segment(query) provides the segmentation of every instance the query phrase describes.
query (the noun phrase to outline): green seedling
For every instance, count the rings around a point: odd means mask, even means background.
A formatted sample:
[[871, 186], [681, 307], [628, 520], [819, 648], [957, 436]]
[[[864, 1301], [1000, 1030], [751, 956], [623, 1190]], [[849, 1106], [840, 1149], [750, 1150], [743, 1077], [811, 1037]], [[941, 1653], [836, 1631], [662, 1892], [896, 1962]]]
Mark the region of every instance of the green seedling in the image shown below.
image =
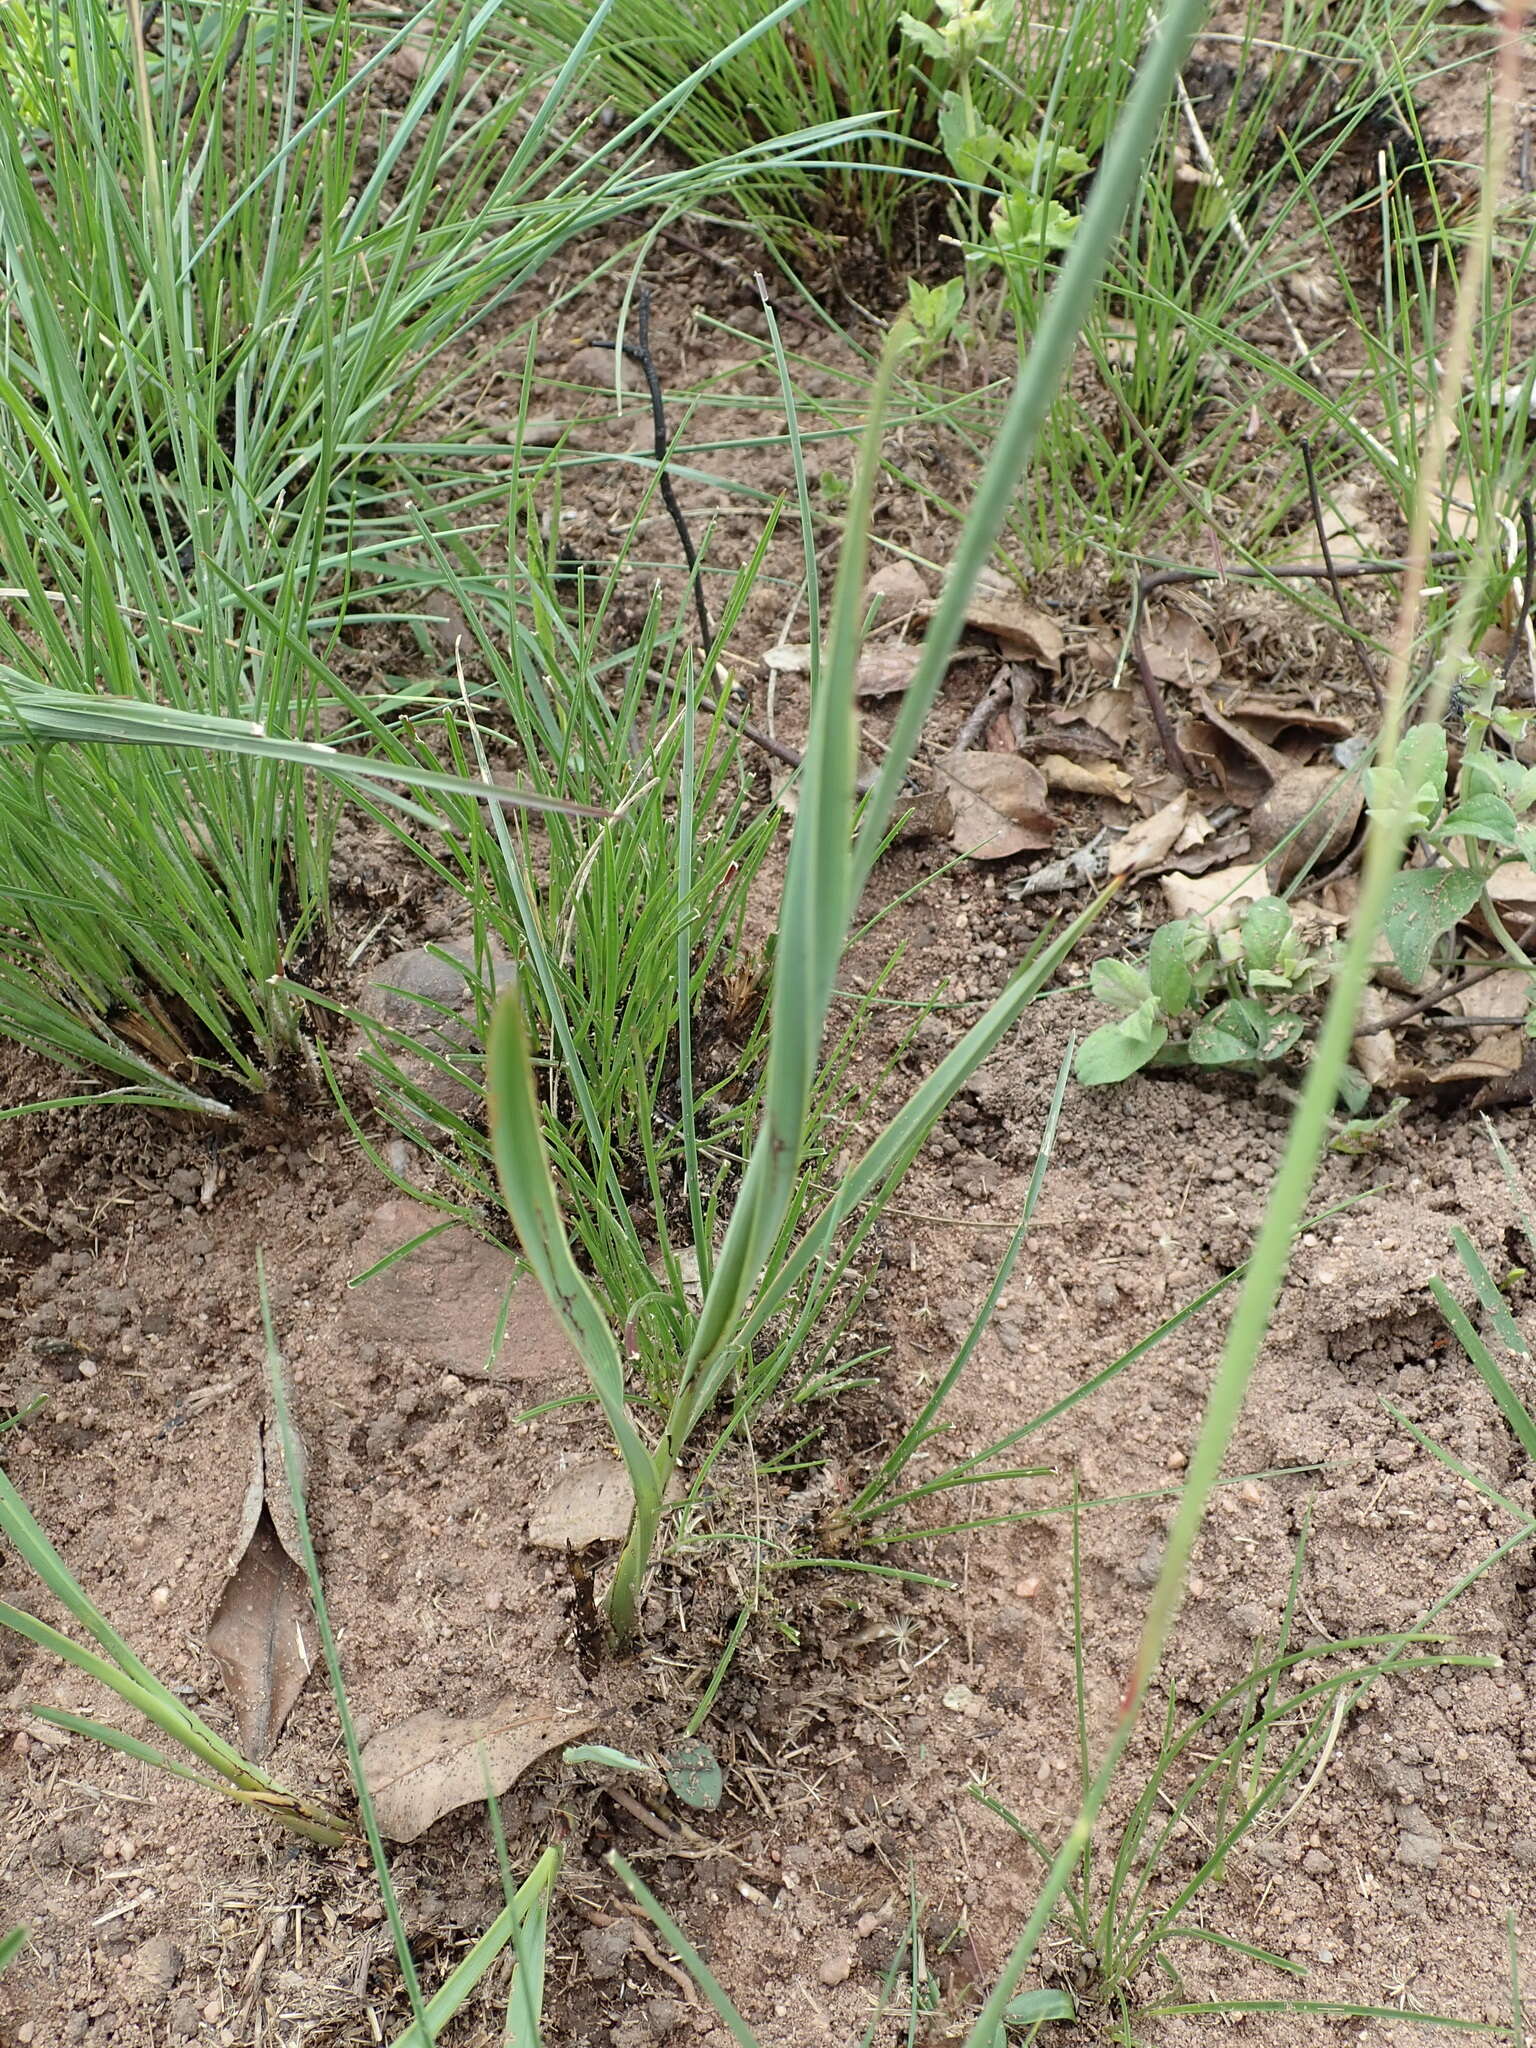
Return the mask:
[[664, 1786], [686, 1805], [702, 1811], [716, 1811], [723, 1795], [723, 1773], [711, 1747], [695, 1738], [677, 1744], [667, 1756], [652, 1763], [601, 1744], [576, 1745], [561, 1754], [565, 1764], [594, 1766], [645, 1776]]
[[[1440, 941], [1476, 910], [1514, 967], [1530, 979], [1526, 1030], [1536, 1035], [1536, 965], [1507, 926], [1488, 888], [1503, 863], [1536, 866], [1536, 773], [1511, 750], [1530, 727], [1531, 712], [1504, 699], [1504, 678], [1480, 662], [1452, 655], [1441, 666], [1453, 674], [1451, 702], [1465, 729], [1462, 758], [1452, 781], [1446, 725], [1434, 718], [1407, 730], [1391, 764], [1365, 770], [1369, 812], [1405, 835], [1418, 856], [1390, 882], [1382, 932], [1398, 966], [1414, 986], [1426, 977]], [[1089, 1085], [1119, 1082], [1150, 1065], [1234, 1066], [1249, 1069], [1285, 1058], [1302, 1039], [1307, 1019], [1297, 1009], [1328, 978], [1332, 958], [1305, 941], [1284, 901], [1270, 897], [1210, 920], [1170, 922], [1153, 933], [1144, 969], [1110, 958], [1093, 964], [1092, 992], [1119, 1016], [1087, 1037], [1078, 1055], [1077, 1077]], [[1367, 1119], [1334, 1139], [1336, 1149], [1347, 1149], [1387, 1126]]]
[[0, 1625], [63, 1660], [82, 1675], [106, 1686], [190, 1761], [182, 1761], [138, 1737], [90, 1718], [40, 1705], [30, 1709], [38, 1718], [233, 1800], [298, 1835], [325, 1846], [335, 1846], [353, 1837], [350, 1825], [315, 1802], [287, 1790], [246, 1759], [212, 1729], [142, 1663], [90, 1599], [31, 1514], [8, 1476], [0, 1471], [0, 1532], [17, 1552], [23, 1564], [66, 1609], [97, 1646], [90, 1649], [28, 1612], [0, 1602]]
[[1284, 900], [1268, 897], [1206, 920], [1179, 920], [1154, 932], [1143, 969], [1110, 957], [1094, 962], [1090, 978], [1094, 996], [1118, 1013], [1117, 1021], [1098, 1027], [1078, 1048], [1077, 1079], [1091, 1086], [1123, 1081], [1149, 1065], [1237, 1066], [1248, 1070], [1282, 1059], [1302, 1037], [1306, 1020], [1292, 1008], [1323, 983], [1327, 961], [1303, 939]]
[[8, 1967], [23, 1949], [29, 1937], [28, 1930], [23, 1927], [16, 1927], [0, 1938], [0, 1972]]
[[917, 339], [913, 367], [920, 371], [936, 362], [953, 343], [961, 342], [967, 332], [962, 319], [966, 297], [966, 280], [958, 275], [932, 287], [914, 277], [908, 280], [907, 317]]

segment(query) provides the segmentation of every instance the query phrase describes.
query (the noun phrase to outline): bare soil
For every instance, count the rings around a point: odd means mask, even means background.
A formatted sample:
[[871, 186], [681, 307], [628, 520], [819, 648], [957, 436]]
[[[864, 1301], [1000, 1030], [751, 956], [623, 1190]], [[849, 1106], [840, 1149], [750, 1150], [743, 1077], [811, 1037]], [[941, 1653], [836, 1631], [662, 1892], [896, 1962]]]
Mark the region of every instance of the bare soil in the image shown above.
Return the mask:
[[[1041, 1475], [963, 1500], [957, 1520], [1023, 1509], [1025, 1517], [899, 1546], [900, 1580], [791, 1564], [916, 1411], [967, 1331], [1018, 1216], [1063, 1050], [1099, 1013], [1065, 987], [1038, 1004], [945, 1120], [881, 1228], [859, 1339], [882, 1352], [868, 1388], [823, 1422], [822, 1467], [755, 1486], [745, 1463], [718, 1474], [710, 1516], [733, 1539], [666, 1562], [651, 1593], [641, 1657], [590, 1665], [567, 1559], [529, 1544], [526, 1527], [560, 1473], [602, 1446], [584, 1407], [523, 1416], [580, 1381], [542, 1306], [520, 1287], [504, 1345], [491, 1353], [510, 1258], [464, 1228], [353, 1286], [425, 1220], [382, 1181], [328, 1105], [287, 1087], [229, 1131], [109, 1109], [9, 1121], [0, 1180], [0, 1407], [47, 1403], [3, 1441], [9, 1474], [110, 1621], [219, 1728], [232, 1721], [204, 1635], [226, 1578], [266, 1376], [254, 1268], [262, 1253], [310, 1465], [309, 1500], [353, 1709], [366, 1736], [424, 1708], [469, 1715], [509, 1695], [582, 1712], [611, 1746], [663, 1752], [683, 1726], [748, 1599], [758, 1606], [704, 1729], [726, 1768], [720, 1810], [700, 1814], [633, 1780], [544, 1763], [501, 1800], [515, 1868], [556, 1840], [567, 1855], [552, 1922], [547, 2039], [623, 2047], [729, 2038], [603, 1860], [620, 1849], [697, 1942], [768, 2048], [862, 2039], [914, 1913], [931, 1961], [930, 2043], [959, 2037], [1037, 1896], [1038, 1862], [972, 1791], [979, 1786], [1055, 1849], [1078, 1794], [1080, 1606], [1083, 1729], [1094, 1753], [1112, 1728], [1225, 1323], [1219, 1300], [1021, 1446]], [[1404, 1416], [1529, 1516], [1534, 1476], [1427, 1294], [1459, 1223], [1500, 1274], [1532, 1262], [1470, 1088], [1424, 1088], [1371, 1156], [1328, 1156], [1285, 1294], [1207, 1527], [1164, 1675], [1178, 1729], [1208, 1709], [1280, 1635], [1318, 1645], [1413, 1628], [1441, 1595], [1470, 1580], [1434, 1625], [1471, 1664], [1396, 1674], [1359, 1695], [1326, 1747], [1181, 1917], [1294, 1965], [1294, 1977], [1186, 1935], [1136, 1977], [1139, 2001], [1307, 1999], [1510, 2023], [1509, 1916], [1530, 1978], [1536, 1883], [1536, 1573], [1524, 1552], [1487, 1563], [1518, 1526], [1405, 1431]], [[25, 1922], [33, 1943], [0, 1982], [0, 2044], [355, 2048], [393, 2038], [408, 2016], [366, 1855], [298, 1849], [245, 1814], [31, 1717], [29, 1703], [99, 1712], [91, 1687], [0, 1633], [0, 1923]], [[1281, 1150], [1289, 1104], [1273, 1082], [1160, 1074], [1105, 1091], [1071, 1090], [1035, 1227], [952, 1406], [945, 1455], [966, 1455], [1060, 1402], [1243, 1261]], [[1053, 793], [1057, 846], [1009, 862], [948, 865], [942, 840], [903, 840], [877, 878], [886, 902], [924, 882], [855, 964], [904, 946], [889, 994], [944, 997], [884, 1093], [938, 1058], [1067, 897], [1016, 898], [1013, 885], [1097, 829], [1097, 800]], [[653, 250], [658, 359], [668, 387], [744, 396], [707, 420], [716, 443], [762, 432], [763, 368], [687, 306], [761, 333], [749, 265], [669, 243]], [[436, 1985], [502, 1903], [483, 1811], [444, 1818], [393, 1861], [419, 1972]], [[1363, 722], [1369, 705], [1335, 635], [1230, 589], [1199, 614], [1237, 680], [1300, 682], [1315, 706]], [[346, 835], [340, 917], [374, 945], [329, 992], [349, 996], [383, 956], [448, 928], [447, 908], [364, 830]], [[1033, 675], [1029, 728], [1102, 686], [1102, 639], [1125, 628], [1125, 577], [1097, 566], [1041, 578], [1031, 596], [1067, 634], [1061, 673]], [[802, 638], [796, 541], [781, 535], [738, 638], [755, 717], [792, 742], [803, 725], [803, 680], [751, 666], [776, 640]], [[347, 1774], [329, 1694], [316, 1676], [285, 1727], [270, 1768], [296, 1787], [344, 1801]], [[565, 478], [566, 546], [599, 562], [626, 524], [644, 477], [596, 463]], [[573, 336], [610, 334], [622, 279], [605, 279], [539, 346], [550, 411], [568, 414]], [[1257, 2043], [1410, 2039], [1408, 2021], [1341, 2022], [1320, 2011], [1235, 2021]], [[893, 483], [876, 516], [882, 548], [942, 570], [948, 527]], [[1058, 1924], [1026, 1981], [1080, 1992], [1079, 2040], [1108, 2037], [1080, 1944]], [[716, 562], [740, 561], [758, 530], [735, 494], [694, 484], [681, 493]], [[1175, 1820], [1148, 1876], [1149, 1897], [1170, 1904], [1206, 1851], [1209, 1801]], [[1000, 656], [985, 645], [952, 672], [927, 753], [936, 757], [996, 676]], [[782, 451], [717, 445], [699, 463], [727, 482], [782, 489]], [[1103, 1870], [1157, 1751], [1154, 1711], [1100, 1831]], [[1143, 810], [1168, 793], [1167, 769], [1139, 709], [1125, 751]], [[467, 2048], [499, 2040], [499, 1969], [444, 2039]], [[858, 362], [787, 307], [790, 345], [820, 351], [829, 401]], [[17, 1105], [52, 1093], [56, 1078], [15, 1051], [0, 1056], [0, 1100]], [[937, 436], [900, 452], [963, 497], [969, 459]], [[594, 399], [586, 452], [650, 443], [643, 411], [613, 422]], [[1094, 944], [1123, 946], [1165, 914], [1145, 883]], [[1209, 2017], [1142, 2017], [1137, 2037], [1166, 2048], [1210, 2040]], [[1536, 1181], [1528, 1106], [1493, 1107], [1491, 1128]], [[476, 400], [491, 425], [523, 376], [519, 343]], [[909, 2040], [903, 1986], [874, 2039]], [[25, 1607], [36, 1595], [5, 1555], [0, 1594]], [[655, 507], [656, 562], [675, 561], [674, 535]], [[812, 463], [846, 475], [841, 440]]]

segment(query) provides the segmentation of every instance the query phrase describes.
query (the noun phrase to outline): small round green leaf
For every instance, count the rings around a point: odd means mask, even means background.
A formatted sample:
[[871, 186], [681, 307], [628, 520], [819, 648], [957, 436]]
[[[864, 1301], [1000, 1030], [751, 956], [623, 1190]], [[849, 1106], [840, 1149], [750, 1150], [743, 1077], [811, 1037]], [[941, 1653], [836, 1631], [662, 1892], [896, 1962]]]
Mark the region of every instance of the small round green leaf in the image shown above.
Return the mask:
[[691, 1738], [678, 1743], [663, 1759], [667, 1784], [673, 1793], [687, 1805], [700, 1810], [713, 1811], [719, 1806], [723, 1792], [723, 1772], [712, 1748], [702, 1740]]

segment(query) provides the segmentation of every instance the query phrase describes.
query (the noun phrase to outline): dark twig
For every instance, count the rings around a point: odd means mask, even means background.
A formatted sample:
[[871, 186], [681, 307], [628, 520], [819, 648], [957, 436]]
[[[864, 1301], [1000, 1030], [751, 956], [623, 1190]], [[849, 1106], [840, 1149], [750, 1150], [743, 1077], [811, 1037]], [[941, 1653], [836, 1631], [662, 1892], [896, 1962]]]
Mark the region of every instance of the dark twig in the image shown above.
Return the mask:
[[644, 288], [639, 295], [635, 343], [598, 341], [594, 346], [620, 354], [639, 365], [645, 378], [651, 403], [654, 435], [654, 458], [659, 470], [659, 494], [676, 530], [690, 576], [696, 611], [706, 651], [713, 643], [714, 636], [702, 587], [697, 554], [685, 516], [677, 498], [666, 465], [669, 443], [663, 392], [649, 345], [650, 291]]
[[[793, 769], [803, 766], [804, 753], [776, 738], [750, 722], [728, 705], [722, 707], [711, 697], [701, 695], [698, 701], [700, 709], [711, 716], [719, 716], [745, 739], [771, 758]], [[859, 777], [856, 784], [857, 794], [866, 794], [875, 786], [876, 776], [871, 772]], [[650, 680], [660, 686], [668, 686], [671, 679], [656, 668], [648, 671]]]
[[[221, 88], [230, 78], [244, 51], [249, 34], [250, 16], [249, 12], [241, 17], [216, 84]], [[198, 81], [193, 81], [186, 89], [179, 107], [180, 119], [187, 120], [195, 110], [204, 88]]]
[[1339, 620], [1373, 696], [1379, 712], [1384, 703], [1382, 686], [1366, 652], [1363, 638], [1350, 618], [1339, 576], [1330, 550], [1318, 487], [1311, 443], [1303, 440], [1300, 445], [1311, 511], [1325, 570], [1339, 613]]
[[[1131, 631], [1131, 649], [1140, 682], [1157, 730], [1167, 764], [1187, 787], [1199, 779], [1176, 737], [1167, 705], [1146, 653], [1144, 642], [1147, 579], [1143, 578], [1137, 587], [1134, 598]], [[1214, 575], [1219, 572], [1198, 572], [1202, 575]]]
[[963, 723], [953, 743], [952, 752], [961, 753], [969, 751], [986, 730], [997, 713], [1011, 703], [1013, 692], [1012, 679], [1008, 669], [1004, 667]]
[[[1519, 507], [1523, 538], [1523, 571], [1521, 603], [1502, 671], [1502, 680], [1507, 685], [1523, 648], [1532, 605], [1532, 582], [1536, 575], [1536, 522], [1530, 497], [1526, 496], [1521, 499]], [[1536, 695], [1536, 670], [1533, 670], [1533, 695]]]
[[[1358, 1035], [1369, 1036], [1381, 1031], [1395, 1029], [1439, 1005], [1452, 996], [1459, 996], [1513, 964], [1505, 954], [1459, 978], [1450, 976], [1433, 989], [1390, 1015], [1380, 1023], [1362, 1030]], [[1536, 940], [1536, 917], [1532, 917], [1513, 937], [1515, 947], [1522, 952]]]

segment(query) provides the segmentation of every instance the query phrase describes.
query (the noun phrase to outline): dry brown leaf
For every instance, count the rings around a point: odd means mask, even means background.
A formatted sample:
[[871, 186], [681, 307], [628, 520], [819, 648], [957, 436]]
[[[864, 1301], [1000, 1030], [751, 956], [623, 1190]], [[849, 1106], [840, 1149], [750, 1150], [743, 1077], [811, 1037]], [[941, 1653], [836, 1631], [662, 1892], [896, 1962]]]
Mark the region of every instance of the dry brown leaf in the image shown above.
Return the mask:
[[585, 1459], [558, 1476], [550, 1490], [534, 1506], [528, 1522], [528, 1540], [537, 1547], [562, 1551], [568, 1546], [578, 1550], [593, 1542], [620, 1542], [627, 1536], [634, 1509], [634, 1492], [623, 1466], [610, 1457]]
[[1161, 683], [1198, 691], [1216, 684], [1222, 671], [1219, 653], [1204, 629], [1186, 612], [1174, 605], [1149, 606], [1142, 637], [1143, 653], [1153, 676]]
[[1270, 747], [1260, 735], [1230, 713], [1229, 708], [1202, 689], [1195, 692], [1197, 706], [1204, 719], [1218, 730], [1237, 750], [1257, 767], [1267, 780], [1272, 781], [1292, 765], [1285, 755]]
[[1188, 789], [1182, 789], [1173, 799], [1130, 828], [1110, 850], [1107, 871], [1110, 875], [1143, 871], [1156, 866], [1167, 857], [1186, 828], [1191, 814], [1191, 799]]
[[562, 1711], [544, 1701], [515, 1696], [504, 1699], [482, 1717], [461, 1719], [426, 1710], [375, 1736], [363, 1748], [361, 1762], [381, 1832], [393, 1841], [413, 1842], [442, 1815], [500, 1794], [550, 1751], [592, 1730], [597, 1716], [585, 1707]]
[[1447, 999], [1447, 1007], [1455, 1006], [1463, 1015], [1498, 1019], [1501, 1024], [1522, 1023], [1530, 1006], [1531, 988], [1529, 977], [1520, 969], [1508, 968], [1493, 973], [1464, 993]]
[[909, 560], [898, 559], [884, 565], [867, 579], [864, 594], [866, 607], [880, 600], [879, 623], [883, 626], [893, 619], [906, 617], [927, 603], [930, 595], [928, 583], [921, 570]]
[[920, 642], [870, 642], [862, 648], [856, 668], [854, 690], [855, 697], [862, 700], [879, 699], [905, 691], [915, 675], [921, 653]]
[[1352, 842], [1363, 809], [1363, 786], [1359, 776], [1348, 776], [1328, 763], [1305, 767], [1289, 767], [1277, 776], [1268, 793], [1252, 812], [1250, 822], [1253, 852], [1264, 857], [1273, 856], [1271, 880], [1283, 888], [1307, 865], [1327, 868], [1342, 858]]
[[1198, 876], [1169, 874], [1162, 877], [1161, 886], [1171, 914], [1176, 918], [1208, 918], [1216, 911], [1258, 900], [1270, 893], [1264, 869], [1244, 862], [1225, 869], [1211, 871]]
[[1055, 753], [1044, 755], [1040, 765], [1050, 788], [1081, 795], [1105, 797], [1123, 804], [1131, 803], [1133, 792], [1132, 780], [1125, 770], [1106, 760], [1075, 760]]
[[1357, 729], [1350, 719], [1318, 711], [1308, 704], [1270, 692], [1248, 691], [1234, 698], [1222, 700], [1221, 708], [1226, 716], [1238, 721], [1271, 746], [1292, 735], [1310, 742], [1333, 742], [1350, 736]]
[[1053, 843], [1053, 823], [1046, 808], [1046, 781], [1040, 769], [1020, 756], [970, 751], [946, 756], [937, 771], [954, 811], [949, 840], [958, 852], [977, 860], [997, 860], [1025, 851], [1042, 851]]
[[317, 1639], [307, 1578], [299, 1558], [299, 1544], [279, 1445], [270, 1426], [252, 1426], [248, 1477], [230, 1577], [206, 1631], [205, 1645], [218, 1663], [235, 1716], [241, 1748], [257, 1763], [267, 1758], [314, 1665]]
[[1389, 1000], [1385, 992], [1374, 985], [1368, 985], [1362, 994], [1357, 1021], [1357, 1034], [1353, 1042], [1353, 1059], [1360, 1072], [1372, 1086], [1386, 1088], [1393, 1082], [1398, 1064], [1396, 1043], [1392, 1032], [1379, 1028], [1397, 1004]]
[[1522, 1028], [1515, 1026], [1486, 1033], [1480, 1039], [1473, 1054], [1433, 1071], [1433, 1079], [1438, 1084], [1473, 1081], [1488, 1083], [1507, 1080], [1521, 1070], [1530, 1042]]
[[1130, 741], [1133, 725], [1133, 706], [1130, 692], [1124, 689], [1104, 688], [1095, 691], [1074, 707], [1058, 709], [1049, 714], [1053, 722], [1064, 723], [1081, 721], [1100, 733], [1117, 748], [1122, 748]]
[[1487, 894], [1503, 920], [1527, 921], [1536, 916], [1536, 872], [1523, 861], [1505, 863], [1495, 868], [1487, 883]]
[[[988, 571], [979, 578], [965, 610], [968, 626], [997, 638], [1006, 653], [1033, 658], [1053, 674], [1059, 674], [1065, 642], [1061, 628], [1045, 613], [1023, 601], [1014, 585], [996, 572]], [[931, 599], [919, 609], [930, 617], [935, 606]]]

